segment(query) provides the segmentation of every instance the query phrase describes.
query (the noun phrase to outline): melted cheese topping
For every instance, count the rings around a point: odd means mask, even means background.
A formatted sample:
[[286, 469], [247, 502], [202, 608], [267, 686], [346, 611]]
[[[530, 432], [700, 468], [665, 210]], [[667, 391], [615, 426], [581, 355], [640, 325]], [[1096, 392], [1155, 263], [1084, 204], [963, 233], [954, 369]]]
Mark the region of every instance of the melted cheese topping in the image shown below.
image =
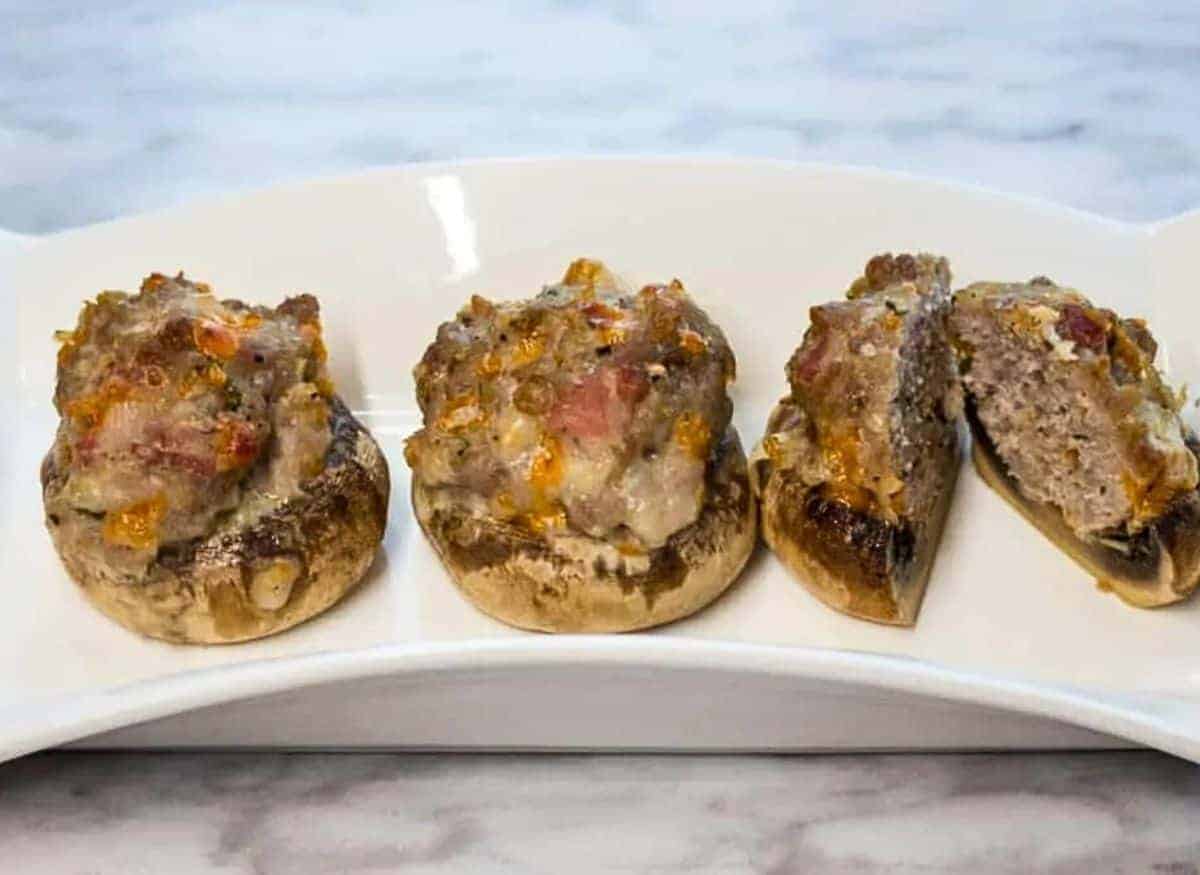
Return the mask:
[[330, 440], [327, 399], [333, 389], [324, 370], [317, 303], [311, 296], [294, 297], [273, 311], [215, 298], [207, 286], [155, 274], [146, 280], [137, 296], [107, 291], [84, 305], [75, 330], [57, 333], [61, 344], [55, 402], [62, 416], [59, 445], [67, 480], [61, 496], [72, 507], [102, 517], [102, 537], [107, 547], [151, 556], [161, 545], [206, 535], [250, 494], [263, 493], [265, 503], [297, 494], [302, 484], [321, 470]]
[[475, 295], [454, 321], [443, 324], [414, 374], [426, 425], [408, 440], [405, 455], [416, 476], [429, 486], [458, 488], [483, 498], [488, 512], [540, 533], [569, 529], [622, 542], [635, 551], [657, 546], [698, 517], [704, 498], [704, 477], [717, 437], [725, 432], [731, 413], [725, 385], [733, 377], [733, 358], [721, 333], [694, 304], [678, 281], [628, 293], [600, 263], [581, 259], [569, 267], [561, 283], [548, 287], [533, 300], [496, 305]]

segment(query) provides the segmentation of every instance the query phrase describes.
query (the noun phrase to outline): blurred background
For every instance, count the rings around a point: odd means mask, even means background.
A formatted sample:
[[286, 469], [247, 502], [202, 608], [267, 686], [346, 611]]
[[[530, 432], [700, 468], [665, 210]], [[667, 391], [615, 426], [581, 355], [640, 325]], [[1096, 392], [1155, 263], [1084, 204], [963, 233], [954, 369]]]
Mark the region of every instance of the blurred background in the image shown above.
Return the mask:
[[1200, 204], [1200, 4], [1193, 0], [1150, 2], [775, 2], [524, 0], [502, 3], [247, 2], [0, 0], [0, 229], [40, 233], [172, 204], [202, 195], [400, 162], [487, 156], [640, 153], [697, 153], [867, 164], [1020, 192], [1123, 219], [1157, 219]]

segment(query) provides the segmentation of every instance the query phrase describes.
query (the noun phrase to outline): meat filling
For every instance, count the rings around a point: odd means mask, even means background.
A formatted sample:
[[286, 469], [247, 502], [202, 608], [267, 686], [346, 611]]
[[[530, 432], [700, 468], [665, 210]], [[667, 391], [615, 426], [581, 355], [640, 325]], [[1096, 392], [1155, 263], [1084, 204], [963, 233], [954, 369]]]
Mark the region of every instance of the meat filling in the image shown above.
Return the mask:
[[1185, 433], [1177, 412], [1182, 401], [1163, 382], [1153, 363], [1156, 347], [1143, 322], [1095, 307], [1081, 294], [1040, 277], [1027, 284], [978, 283], [956, 293], [951, 324], [972, 409], [1023, 494], [1032, 500], [1056, 506], [1077, 536], [1132, 536], [1163, 514], [1177, 497], [1197, 487], [1197, 461], [1185, 444]]
[[613, 541], [634, 553], [662, 546], [671, 535], [697, 520], [706, 494], [706, 470], [733, 412], [725, 387], [734, 377], [734, 358], [721, 332], [691, 300], [678, 280], [629, 292], [598, 262], [582, 260], [573, 263], [562, 280], [529, 301], [495, 304], [476, 295], [454, 321], [443, 324], [414, 373], [425, 426], [409, 439], [405, 453], [417, 479], [427, 486], [455, 490], [477, 502], [480, 512], [539, 533], [570, 529]]
[[810, 312], [811, 326], [786, 368], [792, 392], [777, 406], [761, 448], [776, 469], [792, 470], [804, 484], [820, 488], [823, 497], [896, 525], [903, 519], [924, 519], [938, 499], [945, 475], [941, 462], [956, 446], [959, 394], [944, 320], [949, 301], [947, 260], [928, 255], [887, 255], [873, 257], [862, 276], [851, 286], [846, 299], [815, 307]]
[[[58, 379], [54, 401], [61, 418], [55, 449], [57, 467], [67, 478], [57, 500], [78, 513], [58, 524], [86, 526], [89, 519], [100, 524], [99, 548], [109, 551], [113, 566], [145, 567], [160, 547], [211, 534], [252, 496], [275, 502], [296, 495], [304, 482], [321, 471], [329, 443], [328, 402], [333, 388], [326, 374], [317, 301], [307, 294], [292, 298], [274, 310], [216, 298], [205, 284], [155, 274], [146, 279], [137, 295], [106, 291], [84, 307], [75, 330], [59, 333]], [[81, 530], [78, 539], [93, 537]]]

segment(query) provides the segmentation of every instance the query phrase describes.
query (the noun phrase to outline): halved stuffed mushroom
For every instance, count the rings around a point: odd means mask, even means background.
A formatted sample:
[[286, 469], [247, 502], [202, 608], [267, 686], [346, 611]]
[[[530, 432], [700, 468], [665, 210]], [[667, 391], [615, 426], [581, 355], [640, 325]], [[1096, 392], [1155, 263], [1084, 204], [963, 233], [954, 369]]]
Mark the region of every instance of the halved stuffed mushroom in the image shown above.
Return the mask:
[[960, 395], [946, 329], [950, 269], [944, 257], [883, 254], [871, 259], [844, 299], [811, 309], [811, 325], [786, 368], [791, 392], [779, 402], [768, 422], [767, 434], [751, 458], [752, 477], [761, 505], [763, 535], [769, 546], [812, 594], [829, 606], [858, 618], [906, 626], [915, 622], [936, 553], [958, 471]]
[[733, 426], [727, 385], [734, 377], [734, 358], [723, 335], [676, 281], [629, 292], [597, 261], [578, 260], [560, 281], [530, 300], [496, 304], [475, 295], [453, 321], [442, 324], [414, 374], [425, 426], [408, 440], [405, 456], [413, 470], [413, 500], [418, 520], [459, 588], [481, 610], [511, 625], [545, 631], [624, 631], [665, 623], [693, 613], [715, 599], [737, 576], [755, 543], [755, 513], [748, 486], [745, 458]]
[[47, 526], [68, 572], [102, 611], [142, 634], [179, 642], [223, 643], [252, 639], [283, 630], [328, 608], [359, 582], [374, 557], [383, 534], [389, 489], [387, 464], [374, 441], [335, 394], [327, 373], [316, 298], [301, 294], [273, 309], [217, 299], [205, 284], [154, 274], [145, 280], [138, 295], [107, 291], [85, 304], [74, 331], [61, 332], [55, 404], [62, 419], [41, 473]]
[[1200, 498], [1196, 440], [1177, 415], [1184, 398], [1166, 385], [1154, 365], [1157, 347], [1143, 320], [1123, 318], [1094, 304], [1081, 294], [1041, 276], [1027, 283], [976, 283], [956, 293], [950, 323], [960, 358], [975, 465], [986, 481], [1074, 560], [1129, 604], [1146, 608], [1186, 599], [1200, 583]]

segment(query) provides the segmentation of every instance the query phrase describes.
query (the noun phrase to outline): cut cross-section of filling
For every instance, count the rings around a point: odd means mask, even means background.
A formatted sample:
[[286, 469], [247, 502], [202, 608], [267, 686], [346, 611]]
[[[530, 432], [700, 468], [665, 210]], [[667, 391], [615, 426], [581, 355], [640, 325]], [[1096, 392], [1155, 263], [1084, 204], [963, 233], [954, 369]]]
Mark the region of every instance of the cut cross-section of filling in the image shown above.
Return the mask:
[[791, 391], [773, 412], [763, 442], [751, 460], [763, 506], [763, 531], [769, 543], [822, 600], [851, 614], [885, 622], [913, 623], [937, 544], [957, 465], [959, 392], [944, 322], [949, 302], [947, 261], [928, 254], [873, 257], [844, 300], [812, 308], [810, 328], [786, 368]]
[[951, 325], [966, 393], [968, 419], [975, 435], [975, 459], [985, 477], [1063, 549], [1132, 604], [1155, 605], [1179, 600], [1195, 588], [1200, 555], [1190, 536], [1200, 513], [1197, 458], [1190, 435], [1177, 414], [1184, 400], [1166, 385], [1154, 364], [1156, 345], [1144, 323], [1096, 306], [1080, 293], [1041, 277], [1026, 283], [976, 283], [955, 294]]

